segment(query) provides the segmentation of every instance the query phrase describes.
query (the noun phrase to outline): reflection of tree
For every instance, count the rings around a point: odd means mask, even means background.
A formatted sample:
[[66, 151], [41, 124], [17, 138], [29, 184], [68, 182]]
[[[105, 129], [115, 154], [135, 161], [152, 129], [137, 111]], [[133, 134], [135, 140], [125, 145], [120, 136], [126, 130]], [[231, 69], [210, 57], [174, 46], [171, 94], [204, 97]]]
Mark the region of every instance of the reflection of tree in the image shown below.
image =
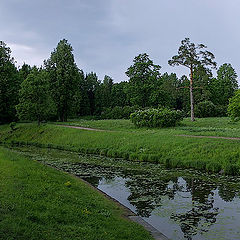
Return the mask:
[[207, 231], [207, 226], [209, 226], [216, 222], [216, 217], [219, 213], [218, 208], [213, 207], [214, 200], [212, 190], [216, 189], [216, 184], [206, 184], [206, 181], [198, 179], [186, 179], [187, 191], [190, 191], [192, 195], [192, 209], [185, 213], [173, 214], [171, 218], [178, 222], [183, 232], [186, 239], [192, 239], [192, 236], [195, 235], [199, 232]]
[[225, 185], [227, 184], [223, 184], [219, 185], [219, 189], [218, 187], [219, 192], [218, 192], [220, 197], [225, 201], [227, 202], [231, 202], [234, 198], [239, 190], [238, 190], [235, 188], [237, 186], [230, 186], [229, 184]]
[[[152, 211], [157, 207], [161, 206], [162, 197], [167, 195], [169, 199], [173, 199], [175, 194], [178, 189], [177, 181], [177, 177], [170, 176], [159, 178], [160, 177], [154, 178], [149, 177], [151, 176], [142, 175], [138, 175], [132, 180], [127, 181], [126, 186], [131, 190], [131, 194], [128, 198], [129, 202], [137, 208], [137, 214], [143, 217], [149, 217]], [[169, 189], [169, 183], [171, 180], [173, 183], [173, 187]]]
[[99, 183], [99, 182], [101, 179], [101, 177], [100, 177], [90, 176], [92, 177], [87, 177], [81, 178], [86, 181], [95, 187], [98, 187]]

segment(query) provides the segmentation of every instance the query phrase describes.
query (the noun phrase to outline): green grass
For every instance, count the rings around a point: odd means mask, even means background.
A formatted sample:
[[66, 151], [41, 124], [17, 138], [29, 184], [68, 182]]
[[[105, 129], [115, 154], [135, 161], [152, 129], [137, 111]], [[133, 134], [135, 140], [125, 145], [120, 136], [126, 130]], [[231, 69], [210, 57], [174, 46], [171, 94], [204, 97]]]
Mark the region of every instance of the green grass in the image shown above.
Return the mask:
[[131, 240], [148, 239], [152, 239], [149, 233], [144, 230], [143, 227], [122, 217], [124, 213], [123, 209], [87, 185], [79, 179], [41, 164], [35, 161], [27, 159], [22, 156], [1, 147], [0, 150], [0, 239], [16, 240], [35, 239], [47, 240], [64, 239], [98, 240], [127, 239]]
[[52, 124], [46, 124], [39, 127], [35, 124], [18, 124], [16, 131], [9, 133], [9, 126], [0, 126], [0, 137], [3, 142], [12, 143], [18, 142], [31, 145], [77, 151], [92, 154], [96, 154], [105, 155], [110, 157], [130, 159], [136, 161], [146, 161], [162, 163], [169, 167], [176, 167], [191, 168], [213, 172], [218, 172], [224, 168], [226, 174], [239, 174], [240, 160], [240, 141], [222, 139], [196, 138], [191, 138], [176, 136], [181, 134], [192, 135], [213, 136], [240, 137], [240, 123], [233, 123], [227, 118], [209, 118], [205, 119], [198, 119], [195, 123], [186, 118], [180, 126], [173, 128], [157, 129], [137, 128], [128, 120], [74, 120], [64, 124], [102, 129], [109, 131], [102, 132], [98, 132], [67, 128]]

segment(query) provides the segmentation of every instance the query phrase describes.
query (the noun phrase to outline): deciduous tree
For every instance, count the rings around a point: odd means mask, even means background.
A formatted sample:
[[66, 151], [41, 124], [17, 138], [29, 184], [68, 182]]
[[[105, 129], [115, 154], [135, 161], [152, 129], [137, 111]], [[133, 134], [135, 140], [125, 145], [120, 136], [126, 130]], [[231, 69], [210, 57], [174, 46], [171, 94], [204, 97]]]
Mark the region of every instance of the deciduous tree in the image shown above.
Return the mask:
[[43, 70], [36, 70], [29, 74], [27, 78], [22, 82], [21, 87], [19, 94], [19, 103], [16, 107], [18, 116], [21, 120], [37, 120], [39, 125], [42, 120], [47, 120], [55, 114], [55, 106], [52, 99], [50, 95], [49, 88], [48, 73]]
[[44, 62], [46, 69], [49, 73], [50, 81], [50, 88], [51, 94], [55, 103], [57, 107], [57, 113], [60, 121], [67, 121], [68, 114], [71, 112], [71, 107], [74, 99], [76, 88], [77, 90], [78, 69], [74, 59], [73, 50], [72, 46], [68, 42], [65, 38], [58, 43], [56, 48], [51, 54], [50, 58]]
[[218, 70], [217, 73], [217, 77], [213, 82], [211, 85], [212, 89], [213, 100], [214, 104], [219, 105], [228, 105], [229, 101], [229, 100], [234, 94], [234, 93], [238, 88], [238, 84], [236, 71], [234, 69], [230, 64], [224, 63], [226, 64], [221, 65]]
[[155, 65], [153, 62], [146, 53], [142, 53], [144, 54], [140, 54], [136, 57], [133, 59], [134, 64], [128, 68], [126, 74], [129, 78], [129, 90], [130, 100], [133, 105], [139, 105], [140, 107], [144, 107], [151, 106], [151, 96], [152, 92], [157, 88], [155, 87], [159, 85], [160, 77], [160, 68], [162, 68], [158, 65]]
[[8, 122], [14, 120], [15, 118], [16, 111], [15, 110], [15, 105], [17, 104], [18, 100], [18, 92], [20, 84], [19, 78], [17, 73], [17, 69], [15, 65], [14, 59], [11, 56], [11, 51], [9, 47], [2, 41], [0, 41], [0, 123]]

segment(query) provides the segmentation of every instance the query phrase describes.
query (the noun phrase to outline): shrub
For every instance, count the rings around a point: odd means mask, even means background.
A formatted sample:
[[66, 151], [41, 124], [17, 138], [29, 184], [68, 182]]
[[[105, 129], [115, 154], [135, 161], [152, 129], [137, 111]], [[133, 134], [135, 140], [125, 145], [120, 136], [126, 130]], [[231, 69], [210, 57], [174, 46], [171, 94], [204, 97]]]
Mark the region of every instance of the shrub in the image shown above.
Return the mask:
[[132, 113], [139, 109], [137, 106], [131, 106], [133, 107], [127, 106], [121, 107], [117, 106], [113, 108], [105, 108], [101, 114], [101, 118], [104, 119], [129, 119], [131, 113]]
[[216, 110], [216, 115], [214, 116], [219, 117], [226, 117], [227, 115], [227, 106], [221, 105], [217, 105], [215, 106]]
[[121, 119], [122, 117], [122, 108], [118, 106], [117, 106], [113, 108], [111, 112], [111, 118], [114, 119]]
[[233, 121], [239, 121], [240, 119], [240, 90], [236, 91], [235, 95], [229, 100], [228, 112], [229, 118], [230, 116]]
[[199, 103], [198, 103], [195, 108], [195, 113], [196, 117], [203, 118], [208, 117], [212, 117], [216, 116], [216, 106], [210, 101], [204, 101]]
[[9, 126], [11, 130], [12, 131], [16, 130], [16, 122], [11, 122], [9, 125]]
[[183, 115], [181, 111], [171, 110], [166, 108], [162, 108], [160, 109], [154, 109], [140, 110], [131, 114], [130, 117], [131, 121], [138, 127], [167, 127], [176, 126], [179, 122], [183, 120]]

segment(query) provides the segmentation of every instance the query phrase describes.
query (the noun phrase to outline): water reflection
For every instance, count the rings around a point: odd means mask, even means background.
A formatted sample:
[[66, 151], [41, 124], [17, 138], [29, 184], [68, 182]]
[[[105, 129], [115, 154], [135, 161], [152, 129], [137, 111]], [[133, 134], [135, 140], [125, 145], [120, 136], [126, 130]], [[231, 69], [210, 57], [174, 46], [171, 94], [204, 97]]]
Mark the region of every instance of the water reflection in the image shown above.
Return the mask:
[[203, 180], [197, 179], [191, 178], [193, 179], [185, 179], [186, 183], [186, 191], [191, 192], [191, 197], [192, 205], [191, 209], [183, 213], [173, 214], [172, 213], [171, 218], [178, 222], [184, 235], [185, 239], [192, 239], [192, 236], [202, 232], [206, 232], [211, 225], [216, 222], [216, 217], [219, 212], [219, 208], [214, 208], [214, 196], [213, 191], [217, 187], [210, 184], [206, 184]]
[[[192, 172], [192, 176], [184, 176], [180, 177], [167, 171], [162, 171], [162, 173], [153, 177], [150, 172], [133, 171], [125, 171], [111, 167], [87, 166], [89, 165], [76, 164], [78, 169], [82, 169], [83, 175], [78, 175], [82, 177], [91, 169], [90, 177], [85, 177], [86, 180], [118, 200], [124, 195], [128, 203], [123, 200], [119, 201], [133, 210], [140, 216], [145, 218], [151, 218], [157, 210], [159, 217], [155, 220], [155, 227], [159, 228], [157, 222], [161, 216], [161, 210], [165, 208], [166, 202], [172, 201], [177, 205], [168, 212], [168, 219], [173, 221], [180, 228], [182, 233], [178, 233], [176, 239], [209, 239], [204, 237], [204, 233], [208, 232], [217, 221], [219, 213], [224, 211], [220, 206], [215, 206], [214, 201], [219, 196], [224, 202], [231, 202], [239, 193], [239, 188], [229, 187], [229, 183], [225, 181], [217, 182], [212, 181], [203, 177], [195, 176]], [[122, 192], [118, 190], [119, 186], [125, 186]], [[179, 228], [171, 226], [175, 232]], [[169, 236], [169, 232], [164, 232], [164, 229], [159, 229]], [[65, 171], [69, 171], [69, 164], [68, 167]], [[185, 206], [181, 204], [184, 201]], [[221, 238], [225, 240], [230, 238]], [[168, 227], [168, 231], [172, 228]], [[236, 238], [239, 239], [240, 235]], [[86, 172], [86, 166], [88, 170]]]
[[103, 166], [96, 163], [80, 162], [71, 162], [59, 156], [50, 157], [48, 152], [48, 157], [44, 159], [41, 154], [41, 161], [52, 166], [81, 177], [119, 201], [132, 210], [166, 235], [172, 239], [232, 239], [230, 240], [240, 239], [240, 217], [239, 200], [240, 183], [239, 178], [234, 178], [219, 176], [207, 176], [196, 172], [162, 169], [158, 166], [149, 164], [147, 170], [139, 168], [127, 169], [121, 167], [117, 167], [112, 163], [108, 166]]

